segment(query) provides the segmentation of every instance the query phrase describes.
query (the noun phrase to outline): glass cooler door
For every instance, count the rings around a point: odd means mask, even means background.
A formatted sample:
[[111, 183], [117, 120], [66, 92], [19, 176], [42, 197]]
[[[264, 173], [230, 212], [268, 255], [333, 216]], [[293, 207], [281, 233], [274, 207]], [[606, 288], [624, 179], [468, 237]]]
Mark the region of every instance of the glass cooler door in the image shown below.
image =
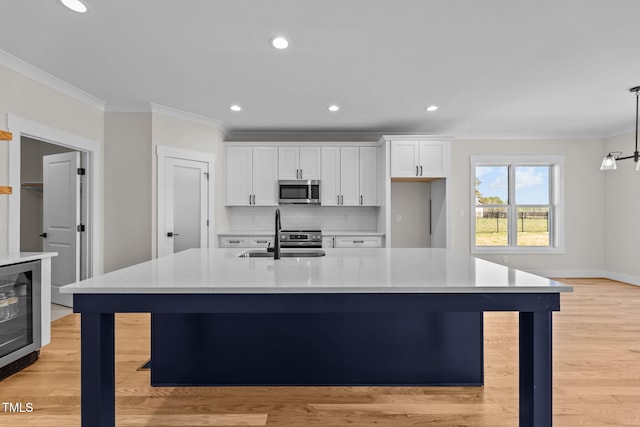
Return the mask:
[[0, 268], [0, 367], [23, 355], [36, 350], [40, 347], [39, 324], [40, 320], [39, 303], [40, 294], [39, 285], [39, 273], [38, 262], [30, 262]]

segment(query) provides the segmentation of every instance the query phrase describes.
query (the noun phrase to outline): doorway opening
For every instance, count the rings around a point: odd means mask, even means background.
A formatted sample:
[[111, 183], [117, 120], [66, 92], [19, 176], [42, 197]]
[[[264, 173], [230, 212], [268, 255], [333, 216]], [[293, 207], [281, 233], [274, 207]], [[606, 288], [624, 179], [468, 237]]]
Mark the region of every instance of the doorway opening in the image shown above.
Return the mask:
[[212, 189], [214, 185], [213, 181], [214, 156], [207, 153], [162, 146], [157, 146], [157, 241], [157, 256], [160, 257], [190, 248], [205, 248], [210, 247], [214, 233], [212, 225], [213, 200]]
[[[9, 214], [8, 245], [9, 253], [29, 250], [58, 252], [59, 256], [52, 258], [51, 297], [53, 303], [71, 306], [73, 301], [65, 294], [59, 294], [59, 288], [65, 284], [92, 277], [102, 271], [101, 226], [99, 203], [101, 199], [101, 148], [98, 142], [32, 121], [8, 114], [7, 124], [14, 137], [13, 143], [9, 145], [9, 182], [12, 187], [18, 189], [8, 201]], [[64, 245], [49, 249], [43, 245], [44, 237], [39, 234], [49, 233], [43, 229], [47, 218], [55, 218], [57, 222], [64, 210], [74, 212], [74, 220], [62, 225], [50, 223], [49, 229], [59, 233], [66, 228], [75, 243], [75, 247], [66, 249], [69, 255], [65, 258], [75, 260], [76, 264], [72, 269], [60, 267]], [[51, 150], [57, 153], [44, 155], [39, 159], [50, 158], [48, 175], [60, 182], [67, 178], [67, 186], [54, 186], [50, 188], [62, 188], [61, 193], [47, 192], [46, 161], [32, 160], [23, 175], [22, 140], [32, 151]], [[22, 206], [22, 193], [30, 199], [42, 198], [42, 223], [38, 222], [40, 207], [36, 207], [36, 220]], [[47, 194], [54, 203], [48, 203], [54, 210], [52, 215], [46, 214]], [[23, 220], [31, 223], [28, 229], [20, 224]], [[42, 194], [38, 195], [37, 186], [42, 181]], [[56, 273], [61, 271], [62, 279], [56, 279]], [[61, 159], [55, 156], [69, 157], [71, 159]], [[42, 171], [40, 176], [33, 168]], [[23, 233], [27, 241], [23, 242]], [[37, 240], [32, 236], [37, 233]]]
[[82, 174], [86, 160], [86, 153], [66, 147], [27, 137], [21, 137], [20, 233], [20, 250], [30, 252], [57, 252], [58, 256], [52, 258], [52, 303], [72, 307], [72, 295], [59, 293], [59, 287], [88, 277], [88, 244], [86, 228], [87, 204], [85, 175]]

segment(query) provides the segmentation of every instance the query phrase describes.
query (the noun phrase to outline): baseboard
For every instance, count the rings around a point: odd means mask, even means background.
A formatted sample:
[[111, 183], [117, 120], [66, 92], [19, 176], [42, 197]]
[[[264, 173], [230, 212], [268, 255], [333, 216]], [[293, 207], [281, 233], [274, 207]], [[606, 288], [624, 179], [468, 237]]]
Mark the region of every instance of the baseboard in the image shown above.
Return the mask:
[[549, 278], [604, 278], [634, 285], [640, 286], [640, 277], [626, 274], [603, 270], [595, 270], [581, 269], [579, 270], [528, 270], [530, 273]]
[[614, 272], [608, 271], [610, 272], [606, 272], [606, 278], [638, 286], [640, 286], [640, 277], [621, 273]]
[[69, 307], [73, 307], [73, 294], [65, 293], [60, 293], [60, 286], [56, 285], [51, 285], [51, 301], [52, 303]]
[[579, 269], [575, 270], [571, 269], [572, 270], [525, 270], [533, 274], [549, 278], [597, 278], [606, 277], [606, 270], [601, 270]]

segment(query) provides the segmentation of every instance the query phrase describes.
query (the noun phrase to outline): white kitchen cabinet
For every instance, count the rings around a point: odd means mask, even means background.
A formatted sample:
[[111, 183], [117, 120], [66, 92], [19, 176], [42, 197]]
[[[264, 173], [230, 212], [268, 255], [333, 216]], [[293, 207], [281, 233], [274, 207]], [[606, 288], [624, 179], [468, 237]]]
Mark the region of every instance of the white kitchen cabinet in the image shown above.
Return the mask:
[[378, 149], [375, 147], [360, 147], [359, 154], [359, 179], [360, 205], [365, 206], [378, 206]]
[[450, 160], [449, 147], [449, 141], [441, 141], [391, 140], [391, 177], [410, 178], [435, 178], [446, 177], [448, 173]]
[[273, 236], [220, 236], [220, 248], [231, 248], [235, 247], [240, 248], [265, 248], [273, 245]]
[[325, 206], [360, 206], [365, 205], [374, 206], [378, 204], [377, 199], [377, 148], [373, 147], [322, 147], [322, 155], [321, 204]]
[[243, 236], [244, 237], [221, 237], [220, 242], [220, 248], [230, 248], [234, 247], [243, 248], [248, 247], [248, 238]]
[[279, 147], [278, 160], [278, 178], [282, 180], [294, 180], [298, 179], [311, 180], [316, 180], [320, 179], [321, 173], [321, 147]]
[[277, 147], [260, 147], [238, 146], [236, 147], [227, 147], [226, 153], [227, 161], [227, 206], [277, 206], [277, 176], [278, 152]]
[[325, 248], [334, 248], [334, 242], [335, 238], [334, 237], [324, 236], [322, 238], [322, 247]]
[[338, 236], [334, 238], [334, 248], [378, 248], [382, 247], [382, 236]]

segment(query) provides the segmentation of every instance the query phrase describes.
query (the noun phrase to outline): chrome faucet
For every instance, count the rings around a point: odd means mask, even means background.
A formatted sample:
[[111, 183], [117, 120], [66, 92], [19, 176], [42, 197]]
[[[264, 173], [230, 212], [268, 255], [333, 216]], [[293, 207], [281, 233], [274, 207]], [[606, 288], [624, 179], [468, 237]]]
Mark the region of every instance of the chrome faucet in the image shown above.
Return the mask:
[[269, 252], [273, 252], [274, 256], [274, 260], [280, 259], [280, 235], [281, 227], [280, 212], [279, 208], [276, 208], [275, 213], [275, 220], [274, 247], [272, 248], [268, 247], [267, 250]]

